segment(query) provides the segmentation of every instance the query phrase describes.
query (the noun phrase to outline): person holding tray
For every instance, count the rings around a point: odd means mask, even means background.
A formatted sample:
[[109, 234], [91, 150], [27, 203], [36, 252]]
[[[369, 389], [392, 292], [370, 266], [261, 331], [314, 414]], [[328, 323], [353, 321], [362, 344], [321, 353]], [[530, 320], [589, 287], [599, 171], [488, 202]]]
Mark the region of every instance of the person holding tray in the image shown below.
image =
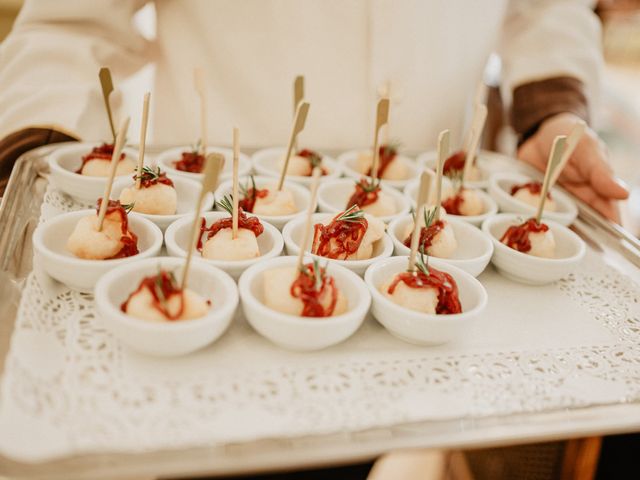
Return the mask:
[[[368, 144], [373, 115], [371, 98], [384, 92], [391, 96], [393, 133], [407, 150], [427, 149], [444, 127], [461, 132], [467, 107], [491, 52], [498, 51], [502, 61], [501, 94], [510, 101], [511, 124], [520, 139], [519, 157], [542, 170], [555, 135], [567, 134], [578, 120], [589, 120], [597, 102], [601, 73], [600, 24], [587, 1], [478, 1], [448, 0], [384, 2], [354, 1], [209, 1], [154, 2], [157, 33], [154, 39], [144, 38], [133, 20], [147, 0], [95, 0], [91, 2], [27, 0], [10, 35], [0, 46], [0, 177], [5, 183], [14, 161], [21, 153], [44, 144], [76, 139], [103, 140], [108, 133], [96, 73], [101, 66], [109, 66], [118, 80], [129, 76], [149, 62], [156, 66], [152, 139], [166, 144], [190, 142], [198, 128], [191, 74], [194, 66], [204, 66], [208, 80], [210, 110], [209, 139], [224, 143], [230, 119], [242, 126], [246, 145], [269, 145], [284, 137], [290, 111], [282, 106], [290, 104], [288, 82], [301, 72], [308, 77], [308, 96], [315, 103], [306, 139], [312, 146], [339, 149]], [[586, 132], [559, 183], [610, 218], [617, 219], [616, 200], [627, 198], [627, 190], [613, 178], [602, 142], [592, 130]]]

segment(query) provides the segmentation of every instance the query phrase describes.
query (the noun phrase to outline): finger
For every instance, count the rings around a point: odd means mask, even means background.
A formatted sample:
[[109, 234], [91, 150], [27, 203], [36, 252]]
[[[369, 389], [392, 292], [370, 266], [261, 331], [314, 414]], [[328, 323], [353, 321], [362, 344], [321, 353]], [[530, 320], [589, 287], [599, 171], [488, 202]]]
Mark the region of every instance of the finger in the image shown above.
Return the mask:
[[599, 196], [588, 184], [565, 184], [564, 187], [575, 196], [610, 220], [617, 222], [619, 222], [619, 214], [616, 202], [610, 198]]

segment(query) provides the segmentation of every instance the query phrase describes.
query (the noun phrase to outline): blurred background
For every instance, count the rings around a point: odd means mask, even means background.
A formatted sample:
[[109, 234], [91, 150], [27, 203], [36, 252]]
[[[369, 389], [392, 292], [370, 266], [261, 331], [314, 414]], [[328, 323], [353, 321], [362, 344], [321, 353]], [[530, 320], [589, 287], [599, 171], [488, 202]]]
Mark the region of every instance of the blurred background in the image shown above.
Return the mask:
[[[603, 97], [601, 111], [594, 116], [597, 120], [594, 126], [609, 146], [613, 168], [621, 178], [633, 188], [630, 199], [622, 205], [623, 225], [639, 237], [640, 234], [640, 0], [598, 0], [596, 10], [603, 23], [603, 45], [606, 62]], [[0, 41], [8, 34], [22, 5], [23, 0], [0, 0]], [[136, 16], [135, 22], [146, 37], [153, 37], [155, 30], [154, 4], [150, 3]], [[143, 91], [144, 85], [150, 83], [153, 67], [149, 66], [128, 82], [129, 93]], [[133, 102], [130, 114], [134, 115], [138, 102]], [[137, 92], [133, 98], [139, 98]]]

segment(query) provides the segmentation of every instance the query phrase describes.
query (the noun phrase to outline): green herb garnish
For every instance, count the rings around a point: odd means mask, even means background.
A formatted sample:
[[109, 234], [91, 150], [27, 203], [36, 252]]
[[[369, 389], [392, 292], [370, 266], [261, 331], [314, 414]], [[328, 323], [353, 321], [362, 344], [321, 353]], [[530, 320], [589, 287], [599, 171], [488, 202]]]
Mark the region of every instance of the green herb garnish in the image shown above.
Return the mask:
[[345, 211], [340, 214], [335, 220], [339, 221], [352, 222], [358, 222], [364, 218], [364, 211], [360, 210], [357, 205], [353, 205]]

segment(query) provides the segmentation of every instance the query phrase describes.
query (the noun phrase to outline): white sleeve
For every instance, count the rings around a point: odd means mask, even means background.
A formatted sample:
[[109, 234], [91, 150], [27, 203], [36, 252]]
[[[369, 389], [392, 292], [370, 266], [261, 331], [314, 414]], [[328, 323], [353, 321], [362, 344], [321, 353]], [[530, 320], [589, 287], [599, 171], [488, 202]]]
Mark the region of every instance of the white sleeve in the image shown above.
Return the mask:
[[568, 76], [576, 78], [584, 84], [588, 101], [592, 110], [598, 101], [603, 63], [601, 47], [601, 24], [592, 9], [594, 1], [588, 0], [511, 0], [509, 4], [500, 45], [500, 54], [503, 62], [502, 83], [505, 92], [512, 92], [515, 87], [530, 82], [553, 77]]
[[[109, 139], [110, 132], [101, 94], [98, 73], [100, 66], [108, 66], [112, 72], [116, 89], [119, 78], [130, 75], [143, 65], [148, 42], [137, 32], [132, 21], [134, 13], [145, 4], [145, 0], [80, 0], [26, 0], [12, 31], [0, 47], [0, 139], [14, 131], [31, 126], [46, 126], [69, 132], [84, 139], [92, 140]], [[117, 111], [118, 95], [112, 95], [115, 105]]]

